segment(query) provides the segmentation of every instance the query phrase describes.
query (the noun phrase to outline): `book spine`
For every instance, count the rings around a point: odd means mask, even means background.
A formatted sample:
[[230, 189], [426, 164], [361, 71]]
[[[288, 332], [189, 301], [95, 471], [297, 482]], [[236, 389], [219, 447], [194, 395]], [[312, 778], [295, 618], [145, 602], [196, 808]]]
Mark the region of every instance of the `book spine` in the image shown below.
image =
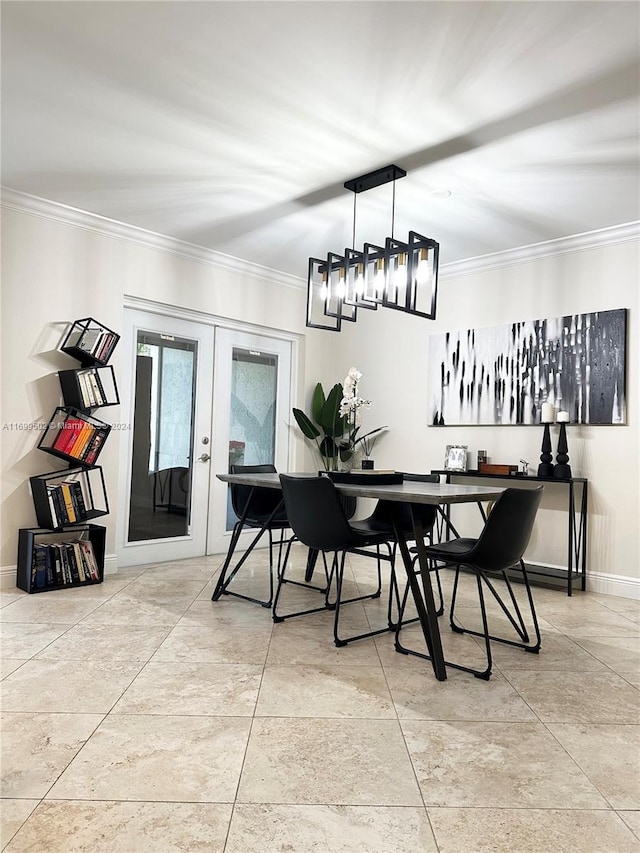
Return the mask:
[[33, 557], [32, 578], [35, 582], [35, 587], [41, 589], [46, 587], [46, 546], [42, 545], [36, 545], [34, 548]]
[[66, 519], [71, 523], [75, 523], [76, 517], [69, 485], [67, 482], [60, 484], [60, 488], [64, 503]]
[[80, 459], [87, 445], [94, 433], [96, 428], [89, 423], [85, 421], [83, 427], [77, 435], [74, 443], [65, 451], [74, 458]]
[[75, 480], [69, 483], [72, 499], [74, 503], [74, 509], [78, 520], [85, 520], [87, 517], [87, 511], [81, 485], [79, 481]]
[[75, 441], [79, 432], [85, 423], [85, 421], [74, 418], [67, 418], [62, 425], [58, 432], [52, 445], [52, 448], [63, 453], [68, 453], [70, 448]]
[[92, 443], [88, 446], [87, 451], [83, 459], [88, 464], [93, 464], [97, 458], [103, 443], [108, 433], [105, 429], [98, 430], [92, 440]]

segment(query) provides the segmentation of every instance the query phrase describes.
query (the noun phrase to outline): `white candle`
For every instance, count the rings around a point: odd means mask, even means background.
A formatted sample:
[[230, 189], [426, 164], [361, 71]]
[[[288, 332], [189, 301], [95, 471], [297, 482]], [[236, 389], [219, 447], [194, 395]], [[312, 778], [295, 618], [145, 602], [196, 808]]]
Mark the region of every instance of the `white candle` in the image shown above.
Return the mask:
[[559, 411], [557, 417], [557, 422], [561, 423], [562, 422], [568, 423], [570, 421], [570, 417], [568, 412], [564, 411]]
[[541, 423], [553, 423], [555, 410], [553, 404], [549, 403], [543, 403], [541, 413]]

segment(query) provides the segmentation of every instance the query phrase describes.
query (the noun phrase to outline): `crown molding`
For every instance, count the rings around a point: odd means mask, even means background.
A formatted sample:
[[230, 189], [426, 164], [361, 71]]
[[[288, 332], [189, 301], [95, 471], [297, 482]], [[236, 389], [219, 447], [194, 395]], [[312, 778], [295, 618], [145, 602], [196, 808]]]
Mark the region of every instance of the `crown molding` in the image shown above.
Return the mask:
[[[61, 222], [165, 252], [193, 261], [298, 289], [306, 287], [306, 279], [282, 272], [197, 245], [29, 194], [3, 187], [0, 204], [4, 208]], [[532, 260], [637, 240], [640, 235], [640, 220], [484, 255], [439, 265], [439, 279], [461, 276], [528, 262]]]
[[532, 260], [580, 251], [637, 240], [640, 236], [640, 220], [578, 234], [537, 243], [440, 265], [439, 270], [439, 279], [470, 274], [528, 262]]
[[106, 235], [175, 255], [189, 260], [227, 270], [244, 275], [298, 289], [307, 287], [305, 279], [197, 245], [56, 202], [8, 188], [2, 187], [0, 204], [3, 208], [60, 222], [89, 231]]

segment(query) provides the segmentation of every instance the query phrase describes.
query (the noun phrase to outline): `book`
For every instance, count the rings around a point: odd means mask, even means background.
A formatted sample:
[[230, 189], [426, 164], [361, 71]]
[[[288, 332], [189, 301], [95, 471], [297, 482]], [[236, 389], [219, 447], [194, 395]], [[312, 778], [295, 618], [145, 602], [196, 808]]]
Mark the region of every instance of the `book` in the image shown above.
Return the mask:
[[78, 418], [69, 417], [65, 419], [52, 444], [52, 449], [56, 450], [62, 453], [68, 454], [68, 448], [73, 445], [78, 434], [86, 422]]
[[46, 573], [47, 569], [46, 562], [46, 555], [47, 545], [36, 545], [33, 550], [32, 578], [32, 582], [36, 588], [41, 589], [46, 587]]
[[85, 571], [84, 561], [80, 547], [79, 541], [75, 541], [71, 543], [73, 550], [74, 558], [78, 573], [80, 582], [83, 582], [90, 579], [90, 574]]
[[69, 484], [64, 482], [59, 485], [64, 504], [66, 520], [74, 524], [77, 519], [76, 518], [75, 510], [71, 494], [71, 490]]
[[82, 460], [88, 464], [93, 464], [97, 458], [103, 443], [109, 431], [105, 429], [97, 429], [95, 434], [92, 439], [90, 444], [87, 445], [86, 451]]
[[84, 421], [82, 429], [77, 434], [75, 440], [71, 445], [67, 447], [66, 453], [76, 458], [82, 458], [83, 453], [88, 443], [92, 437], [95, 431], [95, 427], [87, 421]]
[[90, 540], [81, 539], [79, 541], [79, 545], [85, 558], [89, 570], [89, 574], [92, 580], [99, 580], [100, 578], [99, 570], [92, 544]]

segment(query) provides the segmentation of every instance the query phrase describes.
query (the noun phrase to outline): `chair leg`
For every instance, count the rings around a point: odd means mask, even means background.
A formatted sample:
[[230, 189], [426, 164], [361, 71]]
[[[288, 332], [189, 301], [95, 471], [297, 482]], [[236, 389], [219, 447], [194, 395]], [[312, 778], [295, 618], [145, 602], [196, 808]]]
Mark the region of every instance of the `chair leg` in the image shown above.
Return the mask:
[[[379, 545], [377, 548], [378, 588], [375, 593], [344, 600], [341, 598], [345, 561], [347, 552], [342, 552], [340, 560], [336, 564], [336, 594], [334, 624], [334, 642], [337, 647], [345, 647], [348, 643], [378, 635], [394, 629], [393, 625], [389, 622], [387, 627], [366, 632], [348, 637], [340, 637], [339, 630], [340, 609], [342, 605], [368, 599], [380, 597], [382, 584], [381, 571], [381, 558]], [[354, 553], [367, 553], [361, 551], [357, 551]], [[391, 559], [391, 548], [390, 555], [388, 559]], [[337, 553], [334, 558], [337, 560]]]
[[[484, 636], [487, 659], [487, 665], [485, 669], [481, 670], [459, 664], [445, 659], [445, 666], [473, 674], [478, 679], [489, 680], [492, 667], [492, 659], [486, 612], [480, 579], [477, 575], [479, 597], [482, 617], [485, 633], [479, 636]], [[401, 619], [396, 629], [395, 640], [395, 648], [398, 652], [419, 657], [426, 660], [431, 661], [431, 655], [404, 646], [400, 641], [400, 631], [402, 627], [416, 621], [415, 619], [405, 621]], [[452, 622], [458, 584], [459, 566], [455, 576], [450, 613], [450, 621], [452, 629], [460, 634], [464, 631]], [[440, 597], [440, 607], [438, 616], [444, 611], [440, 578], [436, 567]], [[403, 598], [402, 615], [407, 601], [408, 587]]]
[[[541, 646], [541, 636], [529, 581], [524, 562], [520, 560], [520, 566], [523, 576], [523, 582], [526, 590], [532, 622], [535, 632], [536, 642], [532, 645], [529, 640], [529, 636], [525, 626], [523, 618], [509, 579], [505, 576], [507, 586], [516, 614], [517, 622], [500, 597], [497, 591], [485, 574], [481, 572], [476, 574], [487, 586], [509, 620], [516, 633], [520, 638], [520, 642], [506, 638], [481, 632], [474, 631], [456, 624], [453, 620], [453, 609], [455, 598], [455, 593], [450, 614], [451, 626], [453, 630], [459, 633], [465, 633], [481, 637], [488, 636], [489, 640], [516, 647], [532, 653], [538, 653]], [[458, 571], [456, 577], [456, 587], [457, 581]]]
[[[330, 588], [332, 584], [335, 573], [335, 560], [332, 564], [331, 572], [327, 569], [326, 556], [323, 551], [322, 553], [325, 575], [328, 584], [323, 588], [286, 578], [286, 569], [289, 558], [291, 547], [296, 538], [292, 537], [288, 542], [282, 567], [278, 580], [275, 596], [273, 601], [272, 616], [274, 622], [278, 623], [294, 617], [306, 615], [327, 610], [332, 608], [328, 600]], [[324, 593], [324, 605], [317, 607], [285, 614], [278, 614], [277, 610], [283, 585], [289, 583]]]

